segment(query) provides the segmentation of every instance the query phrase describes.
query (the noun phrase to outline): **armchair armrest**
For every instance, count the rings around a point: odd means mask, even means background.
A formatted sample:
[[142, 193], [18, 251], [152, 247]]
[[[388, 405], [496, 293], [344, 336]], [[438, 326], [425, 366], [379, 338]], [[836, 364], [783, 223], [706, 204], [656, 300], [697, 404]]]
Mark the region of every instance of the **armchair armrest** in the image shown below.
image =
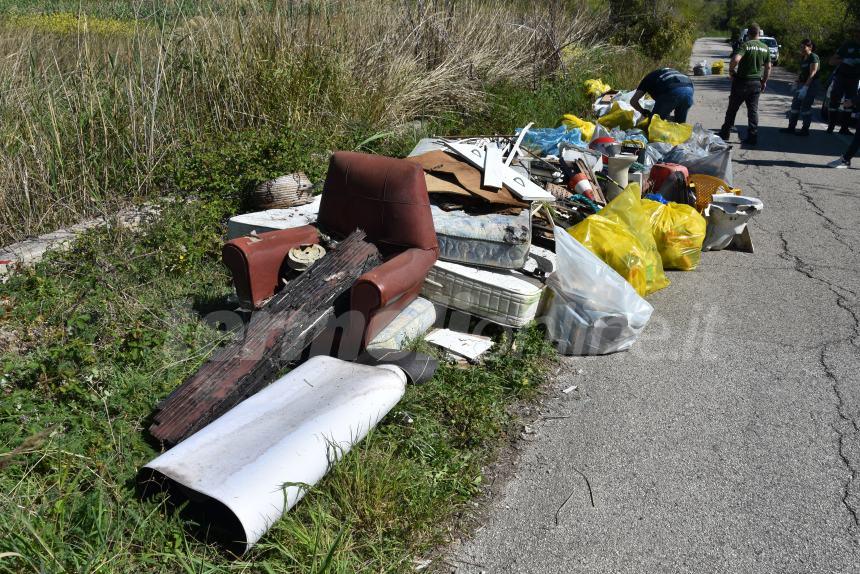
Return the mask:
[[317, 229], [311, 226], [302, 226], [294, 228], [263, 233], [257, 236], [240, 237], [227, 242], [222, 249], [222, 260], [231, 272], [237, 295], [243, 300], [252, 304], [255, 308], [274, 294], [278, 287], [280, 278], [284, 270], [284, 261], [289, 250], [297, 246], [320, 243]]
[[366, 322], [364, 342], [368, 342], [404, 308], [415, 299], [420, 291], [427, 274], [437, 258], [437, 250], [412, 248], [399, 254], [377, 267], [359, 277], [351, 291], [351, 309], [361, 312]]

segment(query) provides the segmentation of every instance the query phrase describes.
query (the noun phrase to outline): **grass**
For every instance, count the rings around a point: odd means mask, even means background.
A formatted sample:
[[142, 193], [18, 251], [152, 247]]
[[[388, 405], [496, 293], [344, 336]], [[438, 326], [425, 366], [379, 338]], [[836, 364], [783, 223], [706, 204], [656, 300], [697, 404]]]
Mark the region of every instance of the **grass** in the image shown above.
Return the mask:
[[367, 0], [358, 4], [325, 0], [302, 2], [189, 2], [154, 0], [142, 2], [6, 3], [5, 17], [0, 17], [0, 75], [3, 79], [0, 120], [0, 245], [113, 209], [120, 204], [160, 195], [159, 175], [173, 153], [201, 140], [244, 130], [280, 131], [313, 127], [315, 138], [331, 149], [346, 141], [362, 141], [373, 135], [403, 128], [407, 123], [468, 115], [482, 110], [488, 87], [506, 83], [534, 86], [567, 69], [595, 62], [568, 57], [580, 47], [592, 45], [607, 14], [575, 2], [554, 2], [555, 10], [514, 1], [498, 5], [440, 0], [393, 5], [385, 0]]
[[[481, 489], [482, 471], [515, 421], [508, 405], [536, 393], [551, 355], [538, 330], [526, 329], [512, 343], [518, 352], [497, 351], [482, 367], [464, 370], [444, 365], [431, 383], [412, 389], [387, 419], [244, 557], [236, 561], [191, 535], [196, 525], [161, 501], [139, 501], [132, 482], [138, 468], [157, 454], [145, 435], [153, 405], [198, 367], [225, 336], [204, 319], [230, 292], [229, 276], [218, 260], [227, 216], [243, 209], [244, 193], [260, 180], [301, 168], [315, 181], [323, 177], [330, 149], [354, 149], [403, 156], [421, 136], [433, 133], [508, 133], [530, 121], [554, 126], [565, 111], [588, 115], [581, 84], [588, 77], [602, 77], [617, 87], [632, 87], [657, 64], [634, 50], [594, 44], [589, 25], [559, 2], [533, 10], [523, 3], [493, 7], [478, 3], [426, 2], [392, 11], [389, 4], [369, 1], [360, 19], [346, 4], [319, 2], [283, 4], [158, 2], [35, 2], [0, 2], [0, 11], [15, 12], [0, 25], [0, 41], [11, 55], [0, 63], [6, 96], [0, 100], [0, 243], [144, 197], [161, 205], [161, 215], [135, 232], [115, 226], [88, 231], [68, 253], [55, 253], [0, 287], [0, 572], [409, 572], [414, 559], [446, 541], [466, 503]], [[87, 21], [134, 22], [133, 33], [101, 33], [79, 26], [85, 13]]]

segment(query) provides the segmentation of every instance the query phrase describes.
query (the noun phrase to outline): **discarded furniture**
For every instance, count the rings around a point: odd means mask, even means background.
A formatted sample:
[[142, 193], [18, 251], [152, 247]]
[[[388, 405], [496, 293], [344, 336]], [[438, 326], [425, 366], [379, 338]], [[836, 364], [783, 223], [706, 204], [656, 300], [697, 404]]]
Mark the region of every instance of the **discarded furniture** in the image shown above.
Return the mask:
[[531, 243], [531, 215], [528, 209], [523, 209], [515, 215], [497, 213], [479, 214], [471, 214], [461, 210], [446, 211], [433, 204], [431, 209], [440, 250], [439, 259], [471, 265], [509, 269], [516, 269], [522, 266], [526, 261]]
[[690, 183], [695, 185], [695, 207], [701, 214], [711, 202], [714, 194], [729, 194], [740, 195], [741, 189], [731, 187], [727, 182], [717, 177], [703, 174], [690, 174], [689, 179]]
[[398, 366], [368, 366], [317, 355], [258, 393], [243, 401], [221, 417], [147, 464], [139, 473], [138, 480], [145, 496], [163, 490], [187, 496], [193, 508], [203, 514], [211, 534], [237, 554], [245, 552], [288, 510], [292, 507], [327, 473], [331, 466], [367, 435], [404, 394], [407, 376]]
[[[384, 260], [382, 264], [358, 278], [351, 290], [350, 307], [365, 318], [364, 342], [369, 341], [419, 294], [425, 276], [437, 258], [438, 248], [423, 172], [420, 166], [405, 160], [352, 152], [336, 152], [331, 158], [318, 212], [317, 227], [334, 238], [344, 237], [360, 227], [366, 234], [367, 240], [377, 246]], [[223, 261], [232, 273], [237, 295], [258, 307], [277, 290], [282, 276], [283, 262], [291, 248], [320, 241], [317, 229], [310, 225], [230, 240], [223, 249]]]
[[252, 234], [260, 234], [271, 231], [287, 229], [316, 224], [321, 200], [320, 194], [310, 202], [302, 205], [281, 209], [272, 209], [233, 216], [228, 220], [227, 239], [229, 240]]
[[169, 445], [178, 443], [265, 386], [325, 328], [327, 319], [333, 314], [332, 305], [339, 296], [347, 292], [360, 277], [380, 264], [378, 248], [365, 241], [365, 232], [355, 231], [348, 238], [337, 245], [322, 259], [292, 282], [289, 288], [276, 295], [259, 311], [253, 314], [244, 337], [222, 347], [194, 374], [157, 405], [150, 431], [153, 437]]
[[489, 269], [477, 268], [446, 261], [437, 261], [429, 272], [423, 288], [423, 295], [431, 301], [449, 308], [464, 312], [500, 325], [517, 328], [522, 327], [535, 318], [540, 309], [546, 287], [539, 279], [516, 270]]

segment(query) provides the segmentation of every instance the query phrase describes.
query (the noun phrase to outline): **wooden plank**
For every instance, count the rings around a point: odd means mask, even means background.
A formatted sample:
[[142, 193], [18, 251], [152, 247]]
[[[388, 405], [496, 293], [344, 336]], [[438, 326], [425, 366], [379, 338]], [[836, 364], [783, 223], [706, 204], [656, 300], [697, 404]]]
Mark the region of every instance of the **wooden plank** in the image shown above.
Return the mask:
[[381, 260], [377, 247], [365, 241], [365, 232], [358, 230], [336, 246], [324, 257], [275, 296], [251, 318], [244, 339], [235, 341], [222, 348], [197, 371], [158, 405], [149, 430], [154, 438], [175, 445], [269, 383], [325, 328], [334, 300], [347, 291], [360, 275], [378, 265]]

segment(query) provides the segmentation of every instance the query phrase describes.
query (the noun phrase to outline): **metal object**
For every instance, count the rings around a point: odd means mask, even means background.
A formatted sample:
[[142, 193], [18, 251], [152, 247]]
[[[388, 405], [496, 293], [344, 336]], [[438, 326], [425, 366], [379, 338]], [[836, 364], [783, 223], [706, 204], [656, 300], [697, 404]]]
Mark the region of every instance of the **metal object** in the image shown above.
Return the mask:
[[287, 256], [287, 262], [290, 268], [296, 271], [305, 271], [312, 265], [326, 254], [325, 248], [318, 244], [311, 244], [290, 249]]
[[316, 483], [396, 405], [405, 392], [406, 376], [400, 368], [392, 365], [372, 366], [356, 364], [325, 356], [316, 356], [237, 406], [175, 447], [148, 463], [137, 475], [145, 496], [163, 490], [185, 494], [196, 509], [205, 515], [211, 534], [236, 553], [244, 553]]

